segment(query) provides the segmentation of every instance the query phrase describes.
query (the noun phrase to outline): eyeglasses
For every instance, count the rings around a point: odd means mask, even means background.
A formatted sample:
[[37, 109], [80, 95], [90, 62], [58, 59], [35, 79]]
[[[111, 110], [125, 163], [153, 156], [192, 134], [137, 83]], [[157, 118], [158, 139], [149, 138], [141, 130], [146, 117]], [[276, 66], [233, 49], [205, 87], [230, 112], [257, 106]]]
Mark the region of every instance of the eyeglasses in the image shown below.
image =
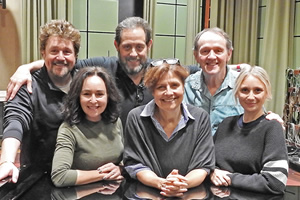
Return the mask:
[[179, 59], [175, 58], [169, 58], [165, 59], [155, 60], [150, 63], [151, 66], [154, 67], [162, 65], [164, 63], [170, 64], [171, 65], [180, 64], [180, 63]]
[[144, 99], [144, 95], [143, 91], [145, 87], [143, 84], [144, 83], [140, 83], [137, 87], [136, 96], [136, 105], [134, 106], [139, 106], [143, 101]]

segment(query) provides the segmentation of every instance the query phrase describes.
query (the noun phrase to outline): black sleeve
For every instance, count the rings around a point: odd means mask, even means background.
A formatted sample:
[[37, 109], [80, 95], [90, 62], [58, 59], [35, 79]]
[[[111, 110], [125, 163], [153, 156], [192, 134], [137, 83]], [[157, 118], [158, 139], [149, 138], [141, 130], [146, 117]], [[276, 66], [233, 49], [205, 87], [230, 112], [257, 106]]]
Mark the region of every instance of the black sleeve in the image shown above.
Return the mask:
[[190, 65], [186, 67], [189, 71], [190, 75], [191, 74], [197, 73], [196, 72], [201, 70], [201, 68], [199, 66], [195, 65]]
[[85, 59], [79, 60], [77, 60], [75, 67], [77, 69], [78, 69], [89, 66], [98, 66], [103, 67], [109, 70], [114, 71], [118, 64], [118, 58], [116, 57], [94, 57], [92, 58]]

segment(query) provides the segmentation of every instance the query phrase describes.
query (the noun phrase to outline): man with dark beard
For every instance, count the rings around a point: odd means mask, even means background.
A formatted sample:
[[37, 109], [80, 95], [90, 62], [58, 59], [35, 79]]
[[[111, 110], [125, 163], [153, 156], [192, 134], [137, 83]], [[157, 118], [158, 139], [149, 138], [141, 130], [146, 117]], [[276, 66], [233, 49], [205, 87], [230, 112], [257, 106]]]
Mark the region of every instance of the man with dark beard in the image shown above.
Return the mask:
[[[115, 39], [114, 44], [118, 53], [118, 57], [96, 57], [82, 60], [78, 60], [75, 66], [78, 69], [87, 66], [101, 66], [106, 68], [115, 77], [117, 85], [121, 92], [123, 97], [121, 108], [121, 119], [124, 128], [126, 121], [128, 112], [133, 108], [147, 103], [153, 98], [151, 93], [144, 87], [143, 80], [145, 69], [150, 61], [148, 58], [148, 53], [152, 45], [151, 32], [151, 28], [145, 20], [139, 17], [129, 17], [118, 24], [115, 34]], [[14, 76], [12, 77], [7, 90], [7, 98], [13, 99], [17, 90], [23, 83], [27, 82], [27, 88], [30, 93], [31, 91], [31, 76], [28, 69], [32, 71], [38, 69], [43, 65], [44, 61], [35, 61], [35, 62], [20, 66]], [[20, 79], [21, 76], [24, 79]]]

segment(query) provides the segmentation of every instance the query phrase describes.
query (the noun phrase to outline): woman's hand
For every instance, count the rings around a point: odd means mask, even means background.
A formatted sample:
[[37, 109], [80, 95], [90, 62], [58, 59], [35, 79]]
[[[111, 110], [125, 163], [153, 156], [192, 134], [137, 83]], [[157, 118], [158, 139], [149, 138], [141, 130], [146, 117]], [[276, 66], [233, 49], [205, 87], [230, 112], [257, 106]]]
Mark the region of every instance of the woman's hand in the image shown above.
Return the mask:
[[121, 174], [121, 170], [120, 166], [118, 166], [112, 163], [108, 163], [103, 165], [97, 169], [99, 172], [100, 173], [106, 173], [106, 174], [103, 178], [103, 180], [119, 180], [123, 179], [123, 176]]
[[228, 188], [220, 187], [212, 186], [210, 187], [212, 194], [213, 192], [214, 196], [217, 196], [221, 198], [229, 197], [230, 195], [230, 189]]
[[186, 178], [178, 173], [178, 170], [174, 169], [168, 176], [167, 175], [166, 182], [162, 185], [160, 194], [164, 196], [170, 197], [174, 197], [174, 196], [178, 197], [183, 196], [183, 193], [187, 191], [187, 186], [188, 186]]
[[104, 182], [102, 186], [102, 187], [99, 188], [98, 193], [101, 193], [105, 195], [111, 195], [116, 192], [116, 191], [120, 186], [121, 181], [114, 181], [112, 182], [106, 182], [108, 183]]
[[231, 185], [231, 180], [229, 176], [227, 175], [232, 173], [229, 172], [224, 170], [217, 169], [216, 168], [212, 174], [211, 172], [210, 178], [212, 183], [217, 186], [227, 186]]

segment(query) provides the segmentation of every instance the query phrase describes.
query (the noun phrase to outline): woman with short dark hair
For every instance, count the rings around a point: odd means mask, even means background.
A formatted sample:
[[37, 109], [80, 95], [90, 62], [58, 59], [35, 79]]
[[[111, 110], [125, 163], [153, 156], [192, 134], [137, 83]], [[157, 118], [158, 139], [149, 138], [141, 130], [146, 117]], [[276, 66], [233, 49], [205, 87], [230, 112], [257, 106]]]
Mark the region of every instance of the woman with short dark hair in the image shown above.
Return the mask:
[[200, 185], [213, 167], [215, 162], [213, 142], [210, 127], [210, 123], [208, 113], [202, 109], [189, 105], [183, 104], [184, 84], [185, 78], [189, 75], [188, 71], [180, 65], [178, 59], [162, 59], [164, 60], [153, 61], [145, 74], [144, 81], [146, 87], [152, 92], [154, 99], [146, 105], [133, 109], [128, 116], [125, 130], [124, 143], [124, 162], [125, 168], [131, 177], [138, 180], [144, 184], [161, 190], [161, 194], [165, 196], [181, 196], [190, 188]]

